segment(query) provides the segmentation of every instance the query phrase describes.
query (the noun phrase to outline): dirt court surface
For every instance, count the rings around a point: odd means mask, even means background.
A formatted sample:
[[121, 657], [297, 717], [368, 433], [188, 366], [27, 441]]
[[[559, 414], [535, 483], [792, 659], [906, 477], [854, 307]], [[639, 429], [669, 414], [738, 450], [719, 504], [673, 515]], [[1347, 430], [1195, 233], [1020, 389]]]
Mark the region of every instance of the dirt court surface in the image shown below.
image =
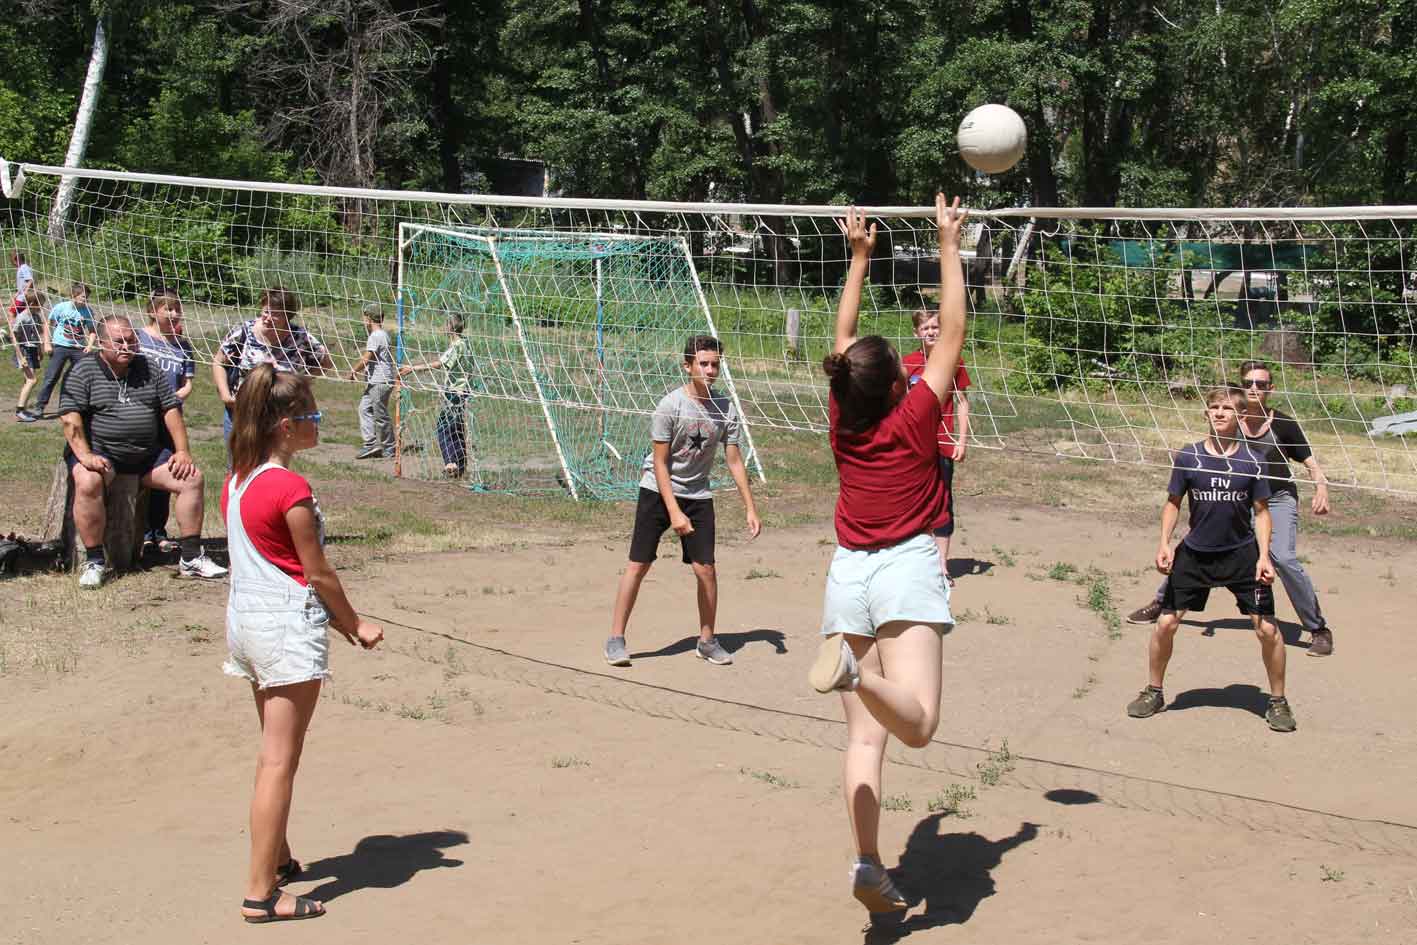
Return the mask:
[[306, 747], [289, 836], [308, 874], [291, 889], [327, 901], [327, 918], [259, 931], [238, 921], [257, 724], [247, 688], [223, 675], [225, 587], [176, 582], [157, 569], [80, 598], [69, 575], [0, 583], [0, 612], [36, 622], [36, 607], [72, 613], [64, 649], [11, 645], [0, 683], [1, 941], [24, 943], [222, 943], [256, 937], [305, 942], [1013, 942], [1417, 942], [1417, 751], [1413, 731], [1411, 586], [1417, 551], [1395, 540], [1328, 537], [1303, 543], [1337, 639], [1333, 658], [1309, 659], [1292, 623], [1288, 684], [1300, 731], [1276, 736], [1264, 726], [1259, 648], [1222, 594], [1182, 632], [1167, 685], [1170, 710], [1145, 722], [1125, 718], [1124, 706], [1144, 681], [1144, 628], [1109, 629], [1064, 564], [1103, 580], [1112, 604], [1125, 613], [1153, 590], [1153, 531], [1078, 510], [992, 504], [975, 497], [961, 514], [953, 605], [961, 623], [945, 640], [944, 718], [935, 744], [920, 752], [893, 747], [885, 772], [882, 855], [917, 904], [904, 924], [870, 930], [846, 883], [851, 844], [839, 790], [840, 705], [806, 688], [831, 537], [828, 522], [771, 530], [751, 545], [731, 533], [739, 512], [722, 508], [720, 631], [737, 662], [714, 668], [692, 655], [692, 578], [667, 546], [644, 588], [630, 634], [633, 668], [612, 670], [599, 658], [625, 537], [592, 529], [520, 528], [476, 551], [391, 557], [343, 555], [345, 580], [359, 609], [386, 621], [387, 647], [368, 655], [341, 645]]

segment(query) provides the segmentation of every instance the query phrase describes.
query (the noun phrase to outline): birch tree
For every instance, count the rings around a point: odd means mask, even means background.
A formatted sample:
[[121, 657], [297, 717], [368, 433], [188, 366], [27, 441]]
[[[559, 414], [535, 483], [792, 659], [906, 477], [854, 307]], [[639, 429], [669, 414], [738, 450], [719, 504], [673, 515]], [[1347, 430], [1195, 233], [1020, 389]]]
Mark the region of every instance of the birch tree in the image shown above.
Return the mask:
[[[102, 88], [109, 52], [109, 14], [105, 9], [97, 18], [85, 82], [65, 160], [65, 167], [80, 167], [83, 163], [98, 102]], [[51, 239], [61, 239], [64, 233], [73, 202], [76, 178], [67, 176], [62, 178], [49, 218], [48, 234]]]

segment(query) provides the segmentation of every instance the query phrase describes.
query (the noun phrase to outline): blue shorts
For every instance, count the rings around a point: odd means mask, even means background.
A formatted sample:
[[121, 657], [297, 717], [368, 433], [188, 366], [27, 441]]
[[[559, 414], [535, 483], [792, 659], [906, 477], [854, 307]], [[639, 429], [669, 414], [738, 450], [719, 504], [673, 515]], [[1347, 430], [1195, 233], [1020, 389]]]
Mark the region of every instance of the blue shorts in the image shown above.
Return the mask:
[[828, 571], [821, 630], [823, 635], [842, 633], [874, 637], [878, 628], [887, 623], [898, 621], [935, 625], [943, 631], [954, 625], [949, 606], [949, 593], [937, 545], [930, 534], [922, 533], [890, 547], [867, 551], [838, 547]]

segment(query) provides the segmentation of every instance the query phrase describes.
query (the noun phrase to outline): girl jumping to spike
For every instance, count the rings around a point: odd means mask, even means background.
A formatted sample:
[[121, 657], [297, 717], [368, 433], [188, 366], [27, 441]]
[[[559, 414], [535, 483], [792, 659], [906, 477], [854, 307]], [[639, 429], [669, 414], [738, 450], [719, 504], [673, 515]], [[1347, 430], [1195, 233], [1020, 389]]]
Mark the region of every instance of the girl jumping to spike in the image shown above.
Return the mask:
[[952, 625], [948, 589], [933, 531], [948, 521], [948, 488], [940, 476], [937, 458], [942, 403], [951, 397], [965, 333], [965, 294], [959, 247], [964, 213], [937, 194], [936, 215], [941, 256], [939, 335], [917, 384], [910, 386], [898, 352], [882, 336], [857, 337], [859, 303], [877, 232], [854, 207], [839, 224], [851, 247], [852, 259], [837, 315], [833, 352], [822, 363], [830, 382], [829, 415], [830, 440], [841, 483], [835, 516], [838, 545], [828, 573], [822, 625], [824, 640], [808, 679], [819, 692], [841, 691], [848, 733], [844, 770], [844, 793], [858, 857], [851, 870], [854, 896], [871, 912], [890, 912], [909, 907], [882, 865], [878, 849], [882, 762], [890, 734], [913, 748], [927, 745], [937, 728], [940, 712], [942, 636]]

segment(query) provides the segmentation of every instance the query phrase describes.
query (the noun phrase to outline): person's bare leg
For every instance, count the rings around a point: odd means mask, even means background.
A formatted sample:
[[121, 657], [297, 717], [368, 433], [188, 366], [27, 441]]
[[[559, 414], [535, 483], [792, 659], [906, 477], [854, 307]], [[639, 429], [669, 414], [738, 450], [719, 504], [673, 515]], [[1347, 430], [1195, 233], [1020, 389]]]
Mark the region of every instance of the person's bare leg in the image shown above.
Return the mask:
[[[882, 766], [888, 733], [855, 692], [843, 692], [841, 696], [846, 720], [848, 739], [843, 761], [843, 791], [857, 854], [866, 857], [879, 857], [878, 844]], [[861, 668], [879, 677], [882, 672], [880, 659], [869, 637], [848, 636]]]
[[718, 593], [715, 564], [693, 563], [692, 567], [696, 578], [698, 611], [700, 620], [700, 640], [707, 641], [713, 638], [715, 630]]
[[104, 490], [106, 479], [104, 474], [92, 471], [77, 463], [72, 470], [74, 489], [73, 517], [77, 534], [85, 547], [95, 547], [103, 544], [106, 528], [106, 514]]
[[1273, 698], [1285, 698], [1286, 650], [1283, 639], [1275, 623], [1271, 620], [1255, 615], [1251, 620], [1261, 647], [1263, 660], [1268, 678], [1270, 693]]
[[[908, 746], [918, 748], [928, 744], [938, 725], [940, 712], [942, 643], [940, 634], [933, 626], [894, 620], [878, 628], [874, 646], [879, 655], [880, 671], [862, 667], [855, 691], [871, 714], [888, 731]], [[868, 638], [847, 635], [847, 639], [858, 657], [872, 644]]]
[[1149, 685], [1158, 689], [1163, 688], [1164, 677], [1173, 652], [1174, 638], [1185, 611], [1179, 611], [1174, 613], [1163, 613], [1159, 616], [1149, 643]]
[[628, 621], [635, 605], [640, 587], [652, 564], [631, 561], [627, 565], [618, 585], [613, 611], [611, 637], [625, 637]]
[[25, 378], [17, 396], [17, 407], [22, 408], [26, 407], [29, 395], [37, 383], [37, 376], [35, 370], [26, 364], [23, 370]]
[[[266, 703], [257, 710], [262, 722], [262, 736], [250, 813], [251, 855], [244, 899], [263, 900], [270, 896], [286, 835], [295, 779], [306, 732], [318, 701], [321, 681], [317, 680], [266, 690], [255, 690], [256, 701]], [[285, 894], [277, 904], [277, 914], [294, 914], [295, 898]], [[243, 914], [260, 915], [260, 911], [243, 909]]]
[[951, 536], [935, 536], [935, 541], [940, 555], [942, 572], [947, 584], [953, 587], [953, 582], [950, 578], [948, 570], [948, 563], [951, 540]]
[[[265, 723], [265, 710], [266, 700], [260, 697], [260, 691], [253, 683], [252, 688], [260, 728], [264, 731]], [[293, 856], [287, 836], [283, 833], [281, 839], [280, 849], [277, 858], [277, 867], [289, 861]], [[273, 876], [273, 881], [277, 877]]]
[[194, 471], [192, 475], [184, 480], [177, 479], [165, 464], [153, 469], [143, 480], [153, 488], [161, 489], [174, 495], [173, 512], [178, 525], [179, 538], [201, 534], [204, 512], [204, 481], [200, 470]]

